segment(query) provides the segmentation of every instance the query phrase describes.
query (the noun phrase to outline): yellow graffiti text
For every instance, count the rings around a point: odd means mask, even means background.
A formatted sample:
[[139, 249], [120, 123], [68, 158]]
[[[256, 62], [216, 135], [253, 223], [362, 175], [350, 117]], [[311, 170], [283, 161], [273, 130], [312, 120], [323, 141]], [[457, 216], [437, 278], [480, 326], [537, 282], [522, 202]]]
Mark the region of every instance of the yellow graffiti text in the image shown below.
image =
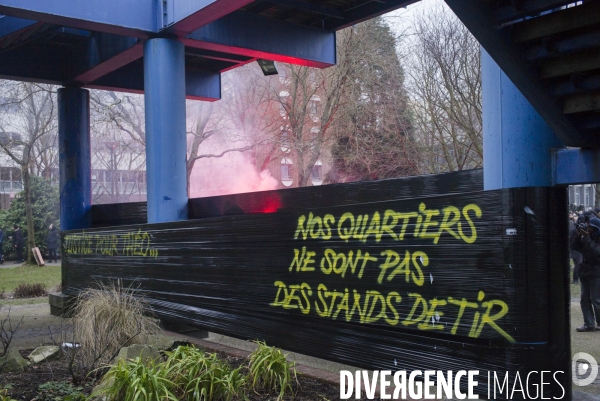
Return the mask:
[[335, 237], [347, 242], [353, 239], [364, 243], [371, 239], [379, 243], [384, 235], [401, 242], [408, 236], [415, 238], [432, 240], [434, 244], [438, 243], [442, 235], [446, 233], [458, 240], [471, 244], [477, 240], [477, 231], [473, 218], [482, 218], [482, 212], [479, 206], [475, 204], [469, 204], [460, 209], [455, 206], [448, 206], [441, 209], [428, 209], [425, 203], [420, 203], [417, 211], [402, 212], [389, 209], [381, 213], [377, 210], [371, 214], [362, 214], [356, 215], [350, 212], [344, 213], [337, 218], [331, 214], [327, 214], [322, 217], [314, 215], [311, 211], [308, 215], [301, 215], [298, 219], [294, 239], [316, 239], [329, 240]]

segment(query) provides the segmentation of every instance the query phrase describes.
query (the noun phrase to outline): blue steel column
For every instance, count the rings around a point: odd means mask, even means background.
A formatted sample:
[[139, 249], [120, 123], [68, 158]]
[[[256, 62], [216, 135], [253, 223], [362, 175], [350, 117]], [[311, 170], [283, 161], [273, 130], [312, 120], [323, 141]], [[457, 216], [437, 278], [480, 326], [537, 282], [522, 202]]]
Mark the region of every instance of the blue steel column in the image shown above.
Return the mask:
[[60, 199], [60, 216], [61, 230], [66, 230], [87, 228], [91, 226], [91, 164], [90, 141], [90, 122], [89, 91], [76, 87], [58, 88], [58, 121], [59, 143]]
[[147, 195], [148, 207], [148, 223], [154, 223], [187, 219], [186, 143], [185, 85], [184, 46], [181, 42], [171, 39], [158, 38], [148, 40], [144, 45], [144, 81], [145, 103], [146, 142]]
[[552, 148], [563, 148], [564, 144], [557, 138], [542, 118], [483, 48], [481, 52], [483, 119], [483, 133], [484, 189], [489, 190], [505, 188], [552, 185]]

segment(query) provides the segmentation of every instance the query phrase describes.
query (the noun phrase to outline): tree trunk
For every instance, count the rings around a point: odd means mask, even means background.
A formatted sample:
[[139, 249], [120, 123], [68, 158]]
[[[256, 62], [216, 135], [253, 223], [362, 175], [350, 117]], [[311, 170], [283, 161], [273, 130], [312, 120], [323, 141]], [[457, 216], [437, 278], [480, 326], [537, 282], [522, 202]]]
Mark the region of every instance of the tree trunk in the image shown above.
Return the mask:
[[25, 195], [26, 220], [27, 224], [27, 239], [26, 244], [27, 262], [30, 263], [32, 262], [32, 249], [36, 246], [35, 239], [35, 234], [33, 214], [32, 206], [31, 187], [31, 181], [29, 169], [25, 164], [22, 169], [22, 176]]

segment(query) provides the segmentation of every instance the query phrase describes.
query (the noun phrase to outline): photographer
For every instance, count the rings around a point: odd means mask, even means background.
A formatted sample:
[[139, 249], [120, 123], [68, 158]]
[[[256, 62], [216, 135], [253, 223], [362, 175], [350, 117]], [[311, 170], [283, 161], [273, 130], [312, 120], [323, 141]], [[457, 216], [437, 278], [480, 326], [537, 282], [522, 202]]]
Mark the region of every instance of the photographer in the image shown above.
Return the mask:
[[572, 249], [578, 250], [583, 256], [583, 260], [579, 267], [579, 274], [581, 285], [581, 299], [580, 303], [584, 319], [584, 325], [575, 329], [579, 332], [597, 331], [596, 319], [600, 319], [600, 219], [596, 217], [591, 217], [587, 223], [580, 223], [576, 225], [577, 234], [573, 240]]
[[573, 261], [574, 265], [573, 274], [573, 284], [579, 284], [579, 267], [581, 263], [583, 258], [582, 254], [578, 251], [572, 248], [575, 238], [579, 235], [575, 226], [579, 223], [583, 223], [586, 221], [582, 216], [581, 218], [575, 217], [574, 220], [569, 219], [569, 244], [570, 256]]

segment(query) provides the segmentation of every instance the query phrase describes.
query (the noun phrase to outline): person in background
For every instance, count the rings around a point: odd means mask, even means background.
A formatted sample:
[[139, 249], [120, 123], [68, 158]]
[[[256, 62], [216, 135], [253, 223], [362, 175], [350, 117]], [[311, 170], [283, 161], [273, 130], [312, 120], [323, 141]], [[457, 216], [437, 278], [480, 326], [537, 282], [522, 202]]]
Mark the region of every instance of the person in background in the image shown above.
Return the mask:
[[58, 262], [57, 256], [58, 242], [58, 235], [59, 237], [58, 231], [52, 223], [49, 227], [47, 238], [47, 246], [49, 254], [49, 263], [54, 259], [55, 262]]
[[575, 241], [575, 237], [579, 235], [578, 234], [575, 226], [579, 223], [584, 223], [584, 218], [576, 218], [574, 222], [571, 218], [569, 221], [569, 240], [570, 256], [573, 261], [574, 265], [573, 274], [573, 284], [579, 284], [579, 267], [581, 263], [583, 258], [582, 254], [578, 250], [572, 249], [572, 245]]
[[20, 228], [17, 224], [13, 225], [14, 230], [13, 239], [13, 244], [16, 252], [17, 258], [16, 262], [14, 263], [20, 263], [24, 262], [23, 255], [23, 247], [25, 246], [22, 232]]
[[587, 223], [576, 226], [577, 233], [572, 244], [572, 249], [580, 251], [583, 256], [583, 260], [579, 268], [579, 273], [581, 285], [581, 299], [580, 303], [584, 320], [584, 325], [575, 329], [579, 332], [597, 331], [597, 322], [600, 318], [600, 219], [592, 216]]

